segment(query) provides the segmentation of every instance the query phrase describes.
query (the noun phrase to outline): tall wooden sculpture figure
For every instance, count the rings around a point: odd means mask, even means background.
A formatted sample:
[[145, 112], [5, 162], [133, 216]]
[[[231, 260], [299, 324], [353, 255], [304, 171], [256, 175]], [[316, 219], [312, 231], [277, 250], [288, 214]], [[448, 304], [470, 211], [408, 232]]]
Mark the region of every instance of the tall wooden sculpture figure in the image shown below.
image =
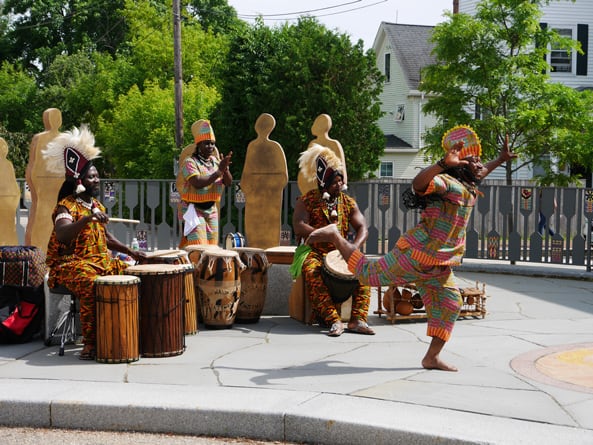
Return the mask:
[[[342, 162], [344, 169], [344, 184], [347, 185], [347, 166], [344, 151], [339, 141], [329, 137], [329, 132], [332, 126], [332, 121], [330, 116], [326, 114], [320, 114], [315, 120], [311, 128], [311, 132], [316, 138], [310, 142], [309, 147], [313, 144], [318, 144], [330, 148]], [[297, 180], [300, 192], [304, 194], [317, 187], [315, 180], [309, 181], [303, 177], [300, 171], [299, 172]]]
[[51, 108], [44, 111], [43, 115], [44, 131], [35, 135], [30, 144], [29, 160], [26, 170], [26, 179], [31, 191], [31, 207], [29, 213], [29, 218], [25, 235], [25, 241], [27, 245], [34, 245], [46, 253], [53, 226], [51, 215], [56, 204], [59, 191], [64, 180], [64, 176], [49, 171], [46, 166], [46, 162], [41, 153], [48, 143], [58, 135], [62, 122], [61, 110], [55, 108]]
[[8, 148], [6, 141], [0, 137], [0, 176], [2, 179], [0, 182], [0, 226], [3, 228], [0, 231], [0, 245], [18, 245], [18, 236], [16, 228], [16, 211], [19, 206], [20, 196], [19, 184], [17, 183], [13, 165], [7, 158]]
[[272, 115], [263, 112], [256, 121], [255, 128], [258, 137], [249, 143], [246, 154], [245, 162], [240, 183], [243, 192], [245, 196], [245, 234], [249, 246], [264, 249], [280, 245], [282, 197], [283, 191], [288, 182], [288, 173], [285, 154], [280, 144], [268, 138], [275, 127], [276, 122]]

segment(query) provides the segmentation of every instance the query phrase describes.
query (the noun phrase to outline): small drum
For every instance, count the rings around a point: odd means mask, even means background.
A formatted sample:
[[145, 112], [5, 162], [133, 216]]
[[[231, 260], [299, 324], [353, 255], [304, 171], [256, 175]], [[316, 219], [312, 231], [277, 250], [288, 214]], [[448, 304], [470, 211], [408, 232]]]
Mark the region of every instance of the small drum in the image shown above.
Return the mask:
[[246, 245], [245, 239], [243, 235], [242, 234], [237, 232], [238, 233], [228, 233], [226, 237], [225, 243], [225, 247], [226, 249], [230, 249], [240, 247], [245, 247]]
[[158, 250], [151, 252], [146, 252], [146, 258], [144, 262], [150, 264], [189, 264], [191, 263], [188, 256], [188, 252], [184, 250], [178, 250], [172, 249], [170, 250]]
[[185, 347], [184, 340], [184, 310], [185, 304], [184, 267], [180, 265], [158, 264], [133, 265], [126, 269], [126, 273], [139, 277], [141, 281], [140, 288], [141, 303], [140, 308], [140, 321], [141, 355], [145, 357], [163, 357], [179, 355], [183, 353]]
[[241, 291], [240, 273], [245, 267], [239, 258], [238, 252], [224, 249], [211, 249], [203, 252], [200, 258], [200, 262], [197, 267], [198, 285], [200, 289], [199, 298], [199, 308], [206, 328], [217, 329], [231, 328], [235, 320]]
[[290, 265], [293, 263], [295, 251], [297, 246], [275, 246], [277, 247], [272, 247], [265, 250], [266, 256], [271, 264], [277, 264]]
[[235, 321], [238, 323], [254, 323], [258, 322], [264, 307], [267, 289], [269, 264], [264, 250], [257, 248], [238, 247], [233, 249], [239, 253], [239, 259], [247, 266], [241, 273], [240, 277], [241, 283], [241, 293]]
[[96, 347], [96, 361], [103, 363], [124, 363], [138, 361], [140, 356], [139, 345], [139, 288], [140, 280], [137, 276], [122, 275], [98, 276], [95, 281], [96, 315], [97, 340]]
[[332, 250], [324, 258], [322, 270], [322, 278], [327, 287], [331, 297], [334, 303], [342, 303], [348, 299], [359, 283], [357, 279], [348, 269], [347, 264], [338, 250]]

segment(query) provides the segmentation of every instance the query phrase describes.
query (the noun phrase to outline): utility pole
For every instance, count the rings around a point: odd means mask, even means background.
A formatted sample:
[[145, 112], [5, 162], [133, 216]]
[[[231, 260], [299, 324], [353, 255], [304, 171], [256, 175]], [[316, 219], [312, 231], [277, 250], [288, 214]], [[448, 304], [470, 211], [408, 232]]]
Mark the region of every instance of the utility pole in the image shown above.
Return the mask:
[[183, 144], [183, 95], [181, 48], [181, 29], [180, 0], [173, 0], [173, 22], [174, 44], [174, 74], [175, 96], [175, 142], [177, 148], [182, 148]]

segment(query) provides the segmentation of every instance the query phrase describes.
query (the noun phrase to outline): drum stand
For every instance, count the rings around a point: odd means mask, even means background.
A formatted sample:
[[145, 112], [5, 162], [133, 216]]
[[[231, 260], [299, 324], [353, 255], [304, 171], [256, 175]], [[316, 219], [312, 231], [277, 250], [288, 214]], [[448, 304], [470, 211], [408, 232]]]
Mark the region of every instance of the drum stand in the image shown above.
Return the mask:
[[76, 323], [77, 310], [76, 305], [76, 298], [73, 293], [63, 286], [51, 289], [50, 293], [62, 296], [69, 295], [70, 299], [69, 309], [61, 315], [47, 339], [45, 341], [45, 345], [49, 347], [52, 343], [52, 340], [59, 331], [60, 341], [59, 356], [63, 356], [66, 342], [74, 343], [78, 338]]

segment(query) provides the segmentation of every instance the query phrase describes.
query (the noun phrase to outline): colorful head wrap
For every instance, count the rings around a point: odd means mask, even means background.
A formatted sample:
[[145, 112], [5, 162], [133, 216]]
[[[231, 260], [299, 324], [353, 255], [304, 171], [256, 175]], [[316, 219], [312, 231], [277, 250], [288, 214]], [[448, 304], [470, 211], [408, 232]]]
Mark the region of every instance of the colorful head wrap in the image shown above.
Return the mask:
[[194, 138], [196, 144], [202, 141], [209, 140], [216, 141], [215, 137], [210, 121], [202, 119], [197, 122], [197, 131]]

